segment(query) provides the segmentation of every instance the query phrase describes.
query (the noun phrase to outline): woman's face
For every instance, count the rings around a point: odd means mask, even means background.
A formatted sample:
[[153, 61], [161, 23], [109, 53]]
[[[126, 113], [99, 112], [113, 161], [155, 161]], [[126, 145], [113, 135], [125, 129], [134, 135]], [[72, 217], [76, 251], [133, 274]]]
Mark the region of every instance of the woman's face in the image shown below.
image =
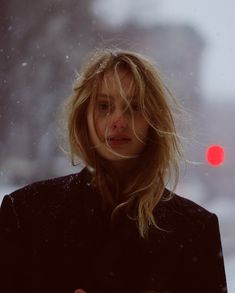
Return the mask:
[[[113, 71], [106, 73], [100, 90], [94, 103], [90, 103], [88, 110], [88, 128], [91, 141], [97, 152], [100, 156], [114, 163], [118, 161], [123, 163], [128, 161], [125, 159], [138, 157], [143, 151], [145, 147], [148, 133], [149, 126], [142, 114], [137, 100], [132, 99], [130, 106], [128, 106], [125, 100], [130, 92], [130, 87], [132, 79], [128, 72], [123, 70], [118, 70], [119, 84], [115, 78]], [[131, 106], [132, 112], [130, 109]]]

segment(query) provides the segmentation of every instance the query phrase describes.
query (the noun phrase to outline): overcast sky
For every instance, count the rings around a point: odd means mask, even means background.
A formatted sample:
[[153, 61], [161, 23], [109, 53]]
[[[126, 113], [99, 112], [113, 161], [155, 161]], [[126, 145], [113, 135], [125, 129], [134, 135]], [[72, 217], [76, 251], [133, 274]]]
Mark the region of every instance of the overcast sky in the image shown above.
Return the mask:
[[129, 19], [131, 14], [133, 18], [145, 25], [150, 25], [154, 23], [170, 22], [183, 23], [190, 23], [197, 27], [198, 31], [207, 39], [207, 46], [204, 53], [204, 61], [202, 74], [202, 85], [208, 98], [216, 95], [230, 98], [235, 100], [235, 17], [235, 0], [95, 0], [99, 6], [96, 5], [97, 14], [102, 13], [110, 24], [115, 25], [123, 23]]

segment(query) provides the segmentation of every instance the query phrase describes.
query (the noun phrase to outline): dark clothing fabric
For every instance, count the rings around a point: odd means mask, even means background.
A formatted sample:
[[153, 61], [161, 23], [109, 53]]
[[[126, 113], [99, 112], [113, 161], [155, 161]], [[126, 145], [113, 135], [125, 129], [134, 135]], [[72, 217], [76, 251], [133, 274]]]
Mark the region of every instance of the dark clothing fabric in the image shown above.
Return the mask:
[[189, 200], [176, 195], [167, 201], [161, 201], [154, 210], [157, 224], [161, 229], [151, 228], [149, 236], [147, 240], [140, 238], [136, 223], [125, 215], [124, 209], [110, 225], [110, 212], [102, 207], [101, 198], [98, 192], [92, 187], [88, 170], [84, 169], [81, 173], [34, 183], [4, 197], [0, 212], [0, 293], [73, 293], [77, 288], [82, 288], [88, 293], [217, 293], [226, 292], [226, 286], [222, 251], [217, 217], [203, 208]]

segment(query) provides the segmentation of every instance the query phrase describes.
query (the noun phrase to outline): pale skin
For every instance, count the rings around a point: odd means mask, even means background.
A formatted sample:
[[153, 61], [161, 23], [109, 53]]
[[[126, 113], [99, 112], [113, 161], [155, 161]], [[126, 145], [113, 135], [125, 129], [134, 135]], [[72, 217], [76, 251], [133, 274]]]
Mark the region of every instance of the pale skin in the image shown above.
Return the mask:
[[[112, 71], [105, 74], [106, 81], [102, 85], [101, 90], [94, 104], [90, 104], [88, 110], [88, 115], [87, 119], [90, 138], [98, 154], [105, 159], [114, 169], [119, 180], [121, 188], [128, 183], [128, 175], [136, 165], [139, 157], [145, 147], [148, 134], [149, 126], [142, 114], [135, 100], [133, 102], [130, 106], [132, 107], [132, 114], [125, 101], [120, 93], [120, 86], [117, 84]], [[123, 92], [127, 95], [129, 91], [131, 82], [132, 80], [128, 72], [120, 70], [118, 72]], [[88, 293], [81, 289], [78, 289], [73, 292], [76, 293]]]
[[[126, 180], [131, 169], [135, 167], [139, 157], [146, 145], [146, 141], [148, 133], [149, 126], [142, 114], [138, 105], [137, 99], [133, 99], [129, 108], [123, 96], [128, 97], [132, 80], [130, 75], [127, 71], [121, 70], [117, 70], [121, 85], [121, 91], [120, 86], [115, 79], [113, 71], [106, 73], [100, 92], [95, 103], [89, 105], [87, 118], [88, 122], [89, 134], [92, 142], [96, 149], [97, 153], [110, 163], [122, 183]], [[120, 139], [120, 141], [115, 141], [115, 138]], [[132, 114], [130, 108], [130, 107], [132, 107]]]

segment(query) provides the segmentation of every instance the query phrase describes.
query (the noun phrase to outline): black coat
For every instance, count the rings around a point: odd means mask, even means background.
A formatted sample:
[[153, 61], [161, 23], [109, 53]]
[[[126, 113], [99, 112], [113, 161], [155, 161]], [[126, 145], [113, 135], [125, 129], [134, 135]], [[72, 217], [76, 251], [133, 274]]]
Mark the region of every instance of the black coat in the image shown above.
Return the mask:
[[73, 293], [75, 289], [82, 288], [89, 293], [143, 293], [147, 292], [176, 293], [209, 293], [226, 292], [226, 286], [222, 251], [217, 217], [203, 208], [189, 200], [176, 195], [169, 201], [161, 201], [155, 209], [156, 222], [163, 230], [151, 228], [148, 240], [144, 240], [139, 236], [136, 224], [122, 212], [110, 226], [110, 213], [102, 208], [100, 196], [91, 186], [89, 173], [85, 168], [81, 173], [34, 183], [4, 197], [0, 211], [0, 263], [0, 293]]

